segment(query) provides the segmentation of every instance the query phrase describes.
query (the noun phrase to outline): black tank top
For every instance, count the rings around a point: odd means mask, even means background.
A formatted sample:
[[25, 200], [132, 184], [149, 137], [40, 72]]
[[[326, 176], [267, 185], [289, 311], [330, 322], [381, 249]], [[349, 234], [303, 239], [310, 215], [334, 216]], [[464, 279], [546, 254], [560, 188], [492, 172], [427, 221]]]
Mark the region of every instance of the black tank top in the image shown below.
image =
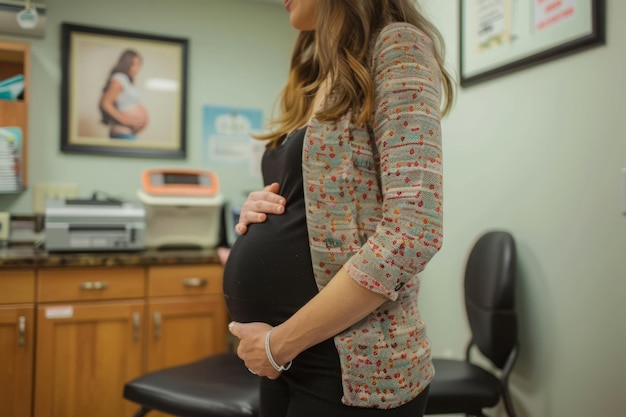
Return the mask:
[[280, 184], [279, 192], [286, 200], [285, 213], [278, 215], [269, 214], [266, 221], [262, 223], [249, 225], [247, 233], [238, 238], [232, 248], [224, 272], [224, 293], [229, 311], [233, 320], [242, 322], [261, 321], [275, 326], [286, 320], [318, 292], [315, 282], [312, 267], [306, 223], [306, 217], [302, 179], [302, 147], [306, 129], [302, 128], [291, 134], [280, 146], [266, 150], [262, 159], [262, 168], [263, 178], [266, 185], [276, 182]]
[[[280, 194], [286, 198], [285, 213], [278, 215], [269, 214], [265, 222], [249, 225], [247, 233], [238, 238], [232, 248], [224, 272], [224, 295], [232, 319], [241, 322], [263, 322], [276, 326], [285, 321], [318, 293], [314, 278], [307, 231], [302, 172], [302, 150], [306, 129], [302, 128], [290, 135], [281, 146], [266, 150], [262, 159], [263, 178], [266, 185], [276, 182], [280, 184]], [[281, 380], [288, 382], [291, 386], [317, 397], [340, 403], [342, 394], [340, 361], [332, 337], [300, 353], [293, 361], [292, 367], [281, 375]]]

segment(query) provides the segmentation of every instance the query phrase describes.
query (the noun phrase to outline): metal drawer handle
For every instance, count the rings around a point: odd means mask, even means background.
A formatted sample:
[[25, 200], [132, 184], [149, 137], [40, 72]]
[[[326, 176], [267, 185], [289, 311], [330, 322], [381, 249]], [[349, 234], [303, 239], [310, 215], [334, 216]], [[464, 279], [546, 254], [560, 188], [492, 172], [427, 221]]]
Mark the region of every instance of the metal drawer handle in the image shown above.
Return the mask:
[[140, 313], [134, 311], [133, 316], [133, 337], [134, 341], [138, 341], [140, 336], [141, 320]]
[[108, 282], [102, 281], [97, 281], [93, 282], [84, 282], [79, 284], [79, 288], [82, 290], [103, 290], [107, 289], [109, 285]]
[[201, 287], [206, 286], [208, 282], [207, 279], [203, 278], [194, 277], [192, 278], [187, 278], [183, 279], [183, 286], [188, 287]]
[[23, 316], [19, 316], [18, 321], [18, 346], [25, 346], [26, 320], [27, 319]]
[[154, 338], [155, 340], [159, 340], [161, 335], [161, 315], [158, 311], [154, 313], [153, 321], [154, 319]]

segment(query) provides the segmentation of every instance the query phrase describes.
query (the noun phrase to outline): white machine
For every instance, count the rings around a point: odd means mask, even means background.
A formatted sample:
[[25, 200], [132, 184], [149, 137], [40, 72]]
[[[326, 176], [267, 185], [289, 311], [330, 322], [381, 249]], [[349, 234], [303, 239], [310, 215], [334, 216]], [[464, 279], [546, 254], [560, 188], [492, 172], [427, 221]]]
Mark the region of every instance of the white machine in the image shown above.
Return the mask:
[[149, 169], [142, 172], [142, 188], [137, 193], [139, 200], [143, 203], [146, 210], [146, 246], [152, 248], [185, 247], [208, 248], [215, 248], [219, 240], [220, 223], [223, 198], [219, 191], [219, 185], [217, 177], [214, 173], [204, 170], [182, 169]]
[[62, 251], [119, 251], [144, 250], [144, 244], [145, 210], [139, 202], [125, 202], [114, 200], [79, 199], [67, 200], [54, 199], [46, 201], [45, 210], [45, 228], [46, 248], [49, 252]]

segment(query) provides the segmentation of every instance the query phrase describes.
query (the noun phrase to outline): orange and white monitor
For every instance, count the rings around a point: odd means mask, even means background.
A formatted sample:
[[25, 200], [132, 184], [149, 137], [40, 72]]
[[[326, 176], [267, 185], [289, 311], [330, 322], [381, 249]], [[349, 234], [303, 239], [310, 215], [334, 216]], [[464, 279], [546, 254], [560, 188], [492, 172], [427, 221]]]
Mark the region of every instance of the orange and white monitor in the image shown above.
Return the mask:
[[196, 169], [179, 169], [181, 168], [167, 169], [152, 169], [144, 170], [142, 174], [142, 186], [146, 193], [156, 196], [185, 196], [210, 197], [219, 194], [219, 184], [217, 176], [211, 171]]

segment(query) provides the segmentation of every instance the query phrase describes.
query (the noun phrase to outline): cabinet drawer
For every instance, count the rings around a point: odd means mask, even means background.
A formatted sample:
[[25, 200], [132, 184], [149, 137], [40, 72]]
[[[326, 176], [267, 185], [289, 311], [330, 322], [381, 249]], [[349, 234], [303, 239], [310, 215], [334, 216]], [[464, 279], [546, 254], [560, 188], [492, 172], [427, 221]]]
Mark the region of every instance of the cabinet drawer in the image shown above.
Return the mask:
[[152, 297], [165, 296], [194, 295], [209, 294], [223, 294], [222, 281], [223, 269], [221, 265], [195, 265], [193, 266], [182, 266], [152, 267], [148, 269], [148, 296]]
[[143, 268], [61, 268], [57, 269], [43, 269], [38, 272], [38, 282], [37, 301], [44, 302], [124, 299], [145, 297], [145, 277]]
[[8, 270], [0, 272], [0, 304], [19, 303], [33, 303], [35, 299], [35, 274], [34, 270]]

